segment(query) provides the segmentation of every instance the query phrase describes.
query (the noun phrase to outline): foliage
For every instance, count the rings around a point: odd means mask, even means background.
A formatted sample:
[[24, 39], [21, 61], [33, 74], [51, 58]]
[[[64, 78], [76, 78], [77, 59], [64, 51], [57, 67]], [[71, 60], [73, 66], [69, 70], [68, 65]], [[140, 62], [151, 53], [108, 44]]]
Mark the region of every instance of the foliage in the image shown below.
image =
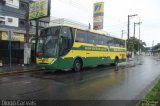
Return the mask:
[[159, 43], [153, 47], [153, 50], [157, 50], [160, 49], [160, 43]]
[[150, 92], [146, 95], [144, 99], [140, 101], [139, 106], [160, 106], [160, 79], [158, 82]]
[[141, 41], [142, 40], [138, 41], [140, 40], [134, 37], [132, 37], [128, 40], [127, 41], [128, 47], [127, 45], [128, 51], [131, 51], [138, 52], [139, 47], [143, 52], [145, 49], [146, 43]]

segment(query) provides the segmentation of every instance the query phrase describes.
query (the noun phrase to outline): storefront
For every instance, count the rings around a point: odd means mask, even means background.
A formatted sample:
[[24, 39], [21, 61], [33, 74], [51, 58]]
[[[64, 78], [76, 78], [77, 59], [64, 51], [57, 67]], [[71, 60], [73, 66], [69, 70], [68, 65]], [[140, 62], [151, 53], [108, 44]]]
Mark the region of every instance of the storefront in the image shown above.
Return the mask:
[[3, 64], [9, 64], [10, 60], [10, 53], [11, 55], [11, 60], [13, 64], [23, 64], [24, 52], [24, 47], [25, 39], [24, 35], [25, 35], [24, 33], [14, 32], [12, 33], [11, 38], [11, 54], [9, 48], [10, 48], [9, 45], [9, 35], [8, 31], [0, 31], [0, 60], [2, 60]]

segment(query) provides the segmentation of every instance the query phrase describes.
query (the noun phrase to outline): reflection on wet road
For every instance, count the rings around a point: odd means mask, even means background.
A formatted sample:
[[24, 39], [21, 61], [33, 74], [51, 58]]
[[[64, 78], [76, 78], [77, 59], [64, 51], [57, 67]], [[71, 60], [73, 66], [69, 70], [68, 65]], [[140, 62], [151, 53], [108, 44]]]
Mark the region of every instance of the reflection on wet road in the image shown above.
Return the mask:
[[[33, 99], [66, 100], [131, 100], [140, 99], [144, 94], [146, 90], [151, 87], [154, 81], [159, 78], [160, 72], [160, 62], [156, 61], [154, 58], [150, 57], [143, 57], [138, 59], [132, 62], [123, 64], [120, 65], [119, 71], [115, 71], [114, 68], [106, 66], [93, 68], [85, 68], [83, 72], [76, 73], [72, 72], [50, 73], [46, 72], [42, 72], [22, 75], [17, 76], [5, 77], [1, 77], [0, 80], [0, 98], [21, 99]], [[124, 67], [126, 65], [129, 67]]]

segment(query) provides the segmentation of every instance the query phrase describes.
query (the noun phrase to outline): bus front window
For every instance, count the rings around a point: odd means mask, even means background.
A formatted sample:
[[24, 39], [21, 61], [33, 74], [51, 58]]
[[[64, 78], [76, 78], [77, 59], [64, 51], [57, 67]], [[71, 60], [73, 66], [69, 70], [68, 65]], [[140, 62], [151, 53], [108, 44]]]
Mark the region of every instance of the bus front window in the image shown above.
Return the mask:
[[44, 51], [44, 55], [48, 57], [56, 57], [57, 55], [57, 53], [58, 41], [57, 37], [51, 36], [47, 36], [45, 41], [44, 44], [44, 49], [43, 47]]
[[37, 47], [37, 56], [40, 57], [57, 57], [58, 44], [58, 40], [60, 29], [60, 27], [53, 27], [51, 28], [47, 28], [41, 31], [40, 38], [39, 36]]

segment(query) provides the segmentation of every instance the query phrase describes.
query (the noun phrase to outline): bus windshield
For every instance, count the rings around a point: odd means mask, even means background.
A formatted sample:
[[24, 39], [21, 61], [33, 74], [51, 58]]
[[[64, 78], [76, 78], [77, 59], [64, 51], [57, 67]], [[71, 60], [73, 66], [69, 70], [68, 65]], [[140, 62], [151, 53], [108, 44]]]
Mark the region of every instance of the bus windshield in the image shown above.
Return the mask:
[[55, 57], [57, 56], [58, 44], [58, 38], [60, 31], [60, 27], [51, 27], [53, 28], [48, 28], [41, 31], [40, 37], [38, 38], [37, 49], [37, 56], [40, 57], [44, 57], [42, 56], [47, 57]]

